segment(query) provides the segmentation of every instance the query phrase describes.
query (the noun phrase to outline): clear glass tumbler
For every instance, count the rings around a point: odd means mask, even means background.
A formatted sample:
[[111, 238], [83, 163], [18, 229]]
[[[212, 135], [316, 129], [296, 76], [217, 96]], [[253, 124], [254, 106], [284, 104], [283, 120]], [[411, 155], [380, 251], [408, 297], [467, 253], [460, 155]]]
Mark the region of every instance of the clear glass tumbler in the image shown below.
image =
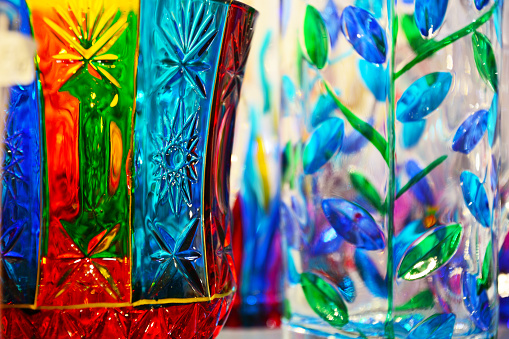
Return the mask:
[[500, 146], [499, 70], [501, 66], [501, 2], [486, 0], [444, 1], [320, 0], [283, 0], [281, 13], [282, 27], [282, 115], [283, 175], [281, 212], [285, 260], [286, 333], [291, 337], [322, 335], [344, 338], [496, 338], [498, 317], [497, 281], [500, 210], [499, 186]]

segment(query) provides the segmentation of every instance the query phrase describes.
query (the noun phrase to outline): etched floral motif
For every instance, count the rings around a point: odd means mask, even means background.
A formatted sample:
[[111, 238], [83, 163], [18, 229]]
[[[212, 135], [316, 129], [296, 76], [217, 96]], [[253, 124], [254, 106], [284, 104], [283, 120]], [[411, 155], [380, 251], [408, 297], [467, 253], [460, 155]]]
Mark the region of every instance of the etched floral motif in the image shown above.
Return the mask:
[[171, 122], [166, 114], [163, 114], [163, 135], [154, 137], [157, 151], [152, 158], [156, 166], [155, 173], [155, 177], [157, 181], [156, 193], [158, 196], [158, 202], [164, 204], [169, 201], [172, 212], [176, 215], [180, 214], [182, 203], [184, 200], [187, 205], [192, 205], [192, 191], [191, 186], [198, 181], [198, 173], [196, 167], [200, 157], [196, 154], [196, 149], [198, 142], [198, 113], [195, 112], [186, 118], [186, 108], [183, 99], [178, 99], [174, 116]]
[[194, 217], [187, 225], [176, 240], [158, 223], [154, 223], [150, 225], [152, 233], [160, 249], [151, 255], [151, 259], [160, 263], [148, 292], [151, 297], [156, 295], [169, 284], [177, 272], [180, 272], [184, 278], [194, 290], [204, 295], [204, 289], [198, 274], [192, 263], [202, 257], [202, 254], [195, 248], [194, 244], [196, 235], [199, 229], [199, 219]]
[[[101, 2], [92, 0], [87, 0], [87, 6], [82, 6], [79, 0], [69, 1], [69, 9], [61, 6], [54, 7], [58, 14], [62, 23], [58, 24], [48, 18], [44, 18], [44, 22], [53, 30], [55, 34], [61, 38], [71, 46], [79, 55], [62, 49], [60, 53], [52, 57], [56, 60], [69, 61], [77, 64], [68, 70], [68, 74], [72, 74], [82, 67], [88, 67], [89, 71], [93, 74], [98, 72], [104, 76], [117, 87], [121, 87], [119, 83], [107, 70], [111, 67], [111, 63], [118, 60], [118, 56], [113, 54], [108, 54], [108, 50], [118, 39], [128, 26], [127, 17], [121, 14], [117, 21], [115, 18], [119, 15], [119, 10], [115, 7], [105, 8]], [[60, 26], [69, 27], [71, 34]], [[87, 8], [86, 12], [82, 9]], [[76, 63], [78, 61], [83, 61], [80, 63]]]
[[207, 11], [208, 4], [188, 1], [181, 1], [178, 9], [169, 11], [163, 7], [163, 17], [169, 19], [164, 21], [161, 25], [155, 28], [155, 38], [161, 42], [156, 45], [163, 47], [165, 51], [166, 58], [159, 61], [159, 80], [157, 84], [154, 88], [164, 87], [175, 83], [180, 80], [184, 80], [183, 85], [187, 84], [197, 90], [203, 98], [207, 97], [204, 81], [200, 75], [203, 72], [210, 70], [210, 66], [204, 61], [209, 47], [212, 43], [218, 33], [214, 26], [214, 16]]

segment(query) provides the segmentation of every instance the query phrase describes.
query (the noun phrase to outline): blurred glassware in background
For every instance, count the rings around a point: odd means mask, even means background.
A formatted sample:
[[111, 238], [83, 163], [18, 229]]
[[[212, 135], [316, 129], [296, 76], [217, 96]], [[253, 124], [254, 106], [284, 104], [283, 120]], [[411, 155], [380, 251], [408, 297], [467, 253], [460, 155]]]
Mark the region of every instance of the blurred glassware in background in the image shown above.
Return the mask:
[[238, 290], [227, 326], [265, 326], [272, 328], [280, 325], [282, 298], [281, 261], [281, 246], [279, 225], [280, 177], [280, 152], [278, 142], [280, 92], [279, 71], [279, 1], [249, 0], [244, 2], [256, 8], [260, 12], [257, 22], [257, 29], [253, 38], [251, 53], [244, 76], [243, 93], [241, 97], [237, 116], [236, 131], [232, 161], [231, 194], [234, 215], [233, 240], [235, 265], [238, 277]]
[[502, 63], [500, 2], [487, 0], [443, 1], [417, 0], [394, 1], [372, 0], [283, 0], [281, 9], [282, 33], [281, 61], [282, 79], [281, 143], [284, 148], [281, 217], [285, 262], [285, 330], [290, 338], [297, 338], [302, 332], [311, 336], [410, 338], [494, 338], [497, 332], [498, 312], [497, 286], [500, 203], [498, 184], [500, 166], [499, 73]]

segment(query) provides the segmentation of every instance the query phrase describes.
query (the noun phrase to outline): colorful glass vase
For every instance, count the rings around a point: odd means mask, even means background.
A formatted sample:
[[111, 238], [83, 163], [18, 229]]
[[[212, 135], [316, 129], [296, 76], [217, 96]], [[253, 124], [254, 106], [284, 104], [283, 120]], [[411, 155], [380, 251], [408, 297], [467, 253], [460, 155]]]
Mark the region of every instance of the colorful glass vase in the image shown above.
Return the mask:
[[280, 88], [279, 73], [279, 1], [250, 0], [244, 2], [258, 9], [257, 29], [253, 37], [250, 58], [246, 66], [243, 88], [243, 96], [238, 108], [232, 167], [231, 192], [234, 218], [233, 235], [235, 265], [238, 276], [238, 289], [227, 325], [234, 327], [262, 326], [273, 328], [280, 325], [282, 298], [281, 246], [279, 224], [280, 180], [280, 155], [278, 139], [278, 128]]
[[496, 338], [498, 322], [497, 280], [500, 215], [499, 175], [501, 158], [499, 88], [502, 51], [501, 42], [501, 1], [467, 1], [285, 0], [282, 4], [282, 117], [283, 173], [281, 214], [285, 260], [285, 330], [289, 338], [300, 338], [301, 332], [316, 336], [365, 338]]
[[[11, 201], [22, 204], [33, 220], [22, 226], [22, 212], [3, 214], [2, 260], [19, 265], [4, 265], [2, 280], [7, 273], [10, 283], [2, 284], [4, 291], [2, 324], [4, 336], [11, 338], [76, 337], [96, 338], [109, 336], [124, 338], [210, 338], [216, 336], [226, 320], [236, 287], [231, 245], [229, 194], [228, 184], [236, 109], [257, 12], [244, 4], [225, 0], [87, 1], [28, 0], [22, 12], [30, 21], [37, 46], [38, 85], [27, 92], [24, 104], [11, 105], [10, 115], [25, 114], [24, 120], [17, 117], [12, 139], [25, 125], [34, 128], [41, 121], [42, 141], [21, 136], [35, 155], [24, 172], [34, 183], [25, 185], [27, 198], [16, 195]], [[4, 196], [9, 194], [10, 182], [4, 188]], [[25, 20], [26, 32], [30, 32], [29, 20]], [[17, 291], [21, 293], [16, 299], [12, 294]]]

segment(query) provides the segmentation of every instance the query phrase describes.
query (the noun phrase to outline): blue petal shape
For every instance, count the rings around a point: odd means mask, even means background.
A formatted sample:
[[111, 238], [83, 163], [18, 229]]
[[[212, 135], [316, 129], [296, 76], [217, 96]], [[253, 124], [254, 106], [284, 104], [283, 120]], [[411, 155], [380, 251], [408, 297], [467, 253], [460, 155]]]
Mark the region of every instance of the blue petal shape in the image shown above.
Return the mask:
[[312, 174], [316, 172], [331, 159], [334, 154], [341, 149], [344, 135], [344, 123], [342, 119], [338, 118], [330, 118], [320, 124], [310, 137], [304, 148], [303, 155], [303, 166], [305, 174]]
[[482, 138], [487, 130], [488, 122], [488, 111], [484, 110], [481, 110], [471, 115], [461, 124], [456, 133], [453, 139], [452, 148], [454, 151], [463, 153], [468, 154], [472, 151]]
[[[354, 129], [350, 134], [346, 135], [343, 141], [343, 144], [341, 152], [344, 154], [353, 154], [359, 152], [363, 147], [367, 145], [368, 141], [361, 133]], [[374, 120], [375, 119], [371, 118], [366, 122], [372, 126]]]
[[385, 238], [383, 232], [369, 213], [365, 209], [358, 205], [343, 199], [338, 198], [336, 199], [326, 199], [322, 201], [322, 208], [325, 215], [331, 225], [336, 231], [341, 236], [350, 243], [360, 248], [368, 250], [380, 250], [385, 248]]
[[346, 276], [344, 276], [338, 285], [338, 288], [342, 296], [347, 302], [351, 303], [355, 301], [356, 295], [355, 285], [354, 284], [350, 277]]
[[402, 131], [402, 144], [403, 148], [410, 148], [415, 146], [419, 141], [423, 134], [425, 130], [426, 124], [426, 120], [418, 120], [414, 122], [410, 122], [403, 124]]
[[394, 332], [397, 338], [402, 337], [400, 338], [405, 338], [412, 329], [419, 323], [424, 319], [424, 315], [414, 313], [412, 314], [404, 314], [397, 317], [402, 319], [394, 323]]
[[376, 297], [383, 298], [387, 298], [388, 295], [387, 290], [387, 285], [385, 280], [380, 274], [377, 268], [371, 260], [369, 256], [362, 250], [356, 249], [354, 256], [354, 259], [357, 270], [368, 290]]
[[416, 24], [422, 36], [426, 38], [430, 38], [434, 37], [442, 25], [444, 21], [445, 16], [448, 4], [448, 0], [415, 0], [415, 6], [414, 15]]
[[[336, 104], [331, 96], [327, 94], [323, 94], [319, 96], [311, 117], [311, 125], [316, 128], [318, 125], [332, 117], [334, 117], [334, 112], [337, 108]], [[337, 90], [336, 93], [338, 95], [340, 94]]]
[[488, 117], [487, 127], [488, 133], [488, 138], [490, 147], [493, 147], [494, 140], [495, 138], [496, 130], [498, 115], [498, 94], [495, 93], [489, 112]]
[[326, 255], [338, 251], [340, 247], [344, 240], [337, 233], [332, 227], [327, 230], [320, 232], [319, 238], [314, 242], [312, 248], [311, 246], [310, 254], [314, 256]]
[[397, 104], [397, 120], [401, 122], [409, 122], [421, 120], [428, 115], [437, 109], [447, 96], [451, 87], [453, 78], [451, 73], [445, 72], [436, 72], [424, 76], [417, 80], [403, 93]]
[[477, 279], [475, 275], [472, 275], [465, 271], [462, 276], [463, 284], [463, 298], [466, 309], [470, 312], [470, 316], [473, 321], [481, 330], [486, 331], [490, 329], [493, 315], [490, 306], [488, 295], [485, 289], [482, 289], [478, 295], [477, 290]]
[[363, 9], [372, 13], [376, 18], [380, 18], [382, 15], [383, 0], [356, 0], [355, 2], [355, 6]]
[[[403, 256], [408, 248], [413, 243], [422, 235], [427, 231], [423, 224], [421, 220], [415, 220], [406, 225], [402, 231], [395, 237], [394, 246], [394, 262], [398, 263], [402, 261]], [[397, 267], [394, 267], [396, 272]]]
[[[418, 201], [424, 204], [429, 206], [434, 205], [435, 201], [434, 195], [428, 182], [427, 176], [419, 181], [410, 188], [410, 190]], [[410, 179], [422, 171], [419, 165], [413, 160], [409, 160], [406, 164], [405, 168], [408, 176]]]
[[475, 8], [476, 6], [477, 10], [481, 10], [488, 4], [490, 0], [475, 0], [474, 2], [475, 4]]
[[465, 203], [467, 207], [478, 222], [485, 227], [490, 227], [491, 221], [491, 216], [488, 198], [484, 187], [477, 176], [471, 172], [465, 170], [460, 176], [460, 182]]
[[340, 17], [336, 6], [333, 0], [328, 0], [327, 4], [325, 8], [321, 14], [327, 28], [328, 33], [329, 31], [330, 40], [332, 48], [336, 46], [341, 28], [340, 23]]
[[384, 102], [386, 98], [387, 92], [386, 87], [387, 89], [386, 75], [386, 71], [382, 65], [370, 63], [360, 58], [358, 65], [360, 74], [366, 86], [373, 94], [378, 101]]
[[407, 339], [451, 339], [454, 332], [454, 328], [456, 317], [454, 314], [450, 313], [451, 314], [436, 314], [431, 316], [419, 324], [408, 335]]
[[347, 6], [343, 11], [340, 21], [343, 34], [360, 56], [361, 56], [367, 61], [378, 64], [382, 64], [386, 62], [387, 48], [387, 41], [385, 32], [370, 12], [363, 9], [351, 6]]

